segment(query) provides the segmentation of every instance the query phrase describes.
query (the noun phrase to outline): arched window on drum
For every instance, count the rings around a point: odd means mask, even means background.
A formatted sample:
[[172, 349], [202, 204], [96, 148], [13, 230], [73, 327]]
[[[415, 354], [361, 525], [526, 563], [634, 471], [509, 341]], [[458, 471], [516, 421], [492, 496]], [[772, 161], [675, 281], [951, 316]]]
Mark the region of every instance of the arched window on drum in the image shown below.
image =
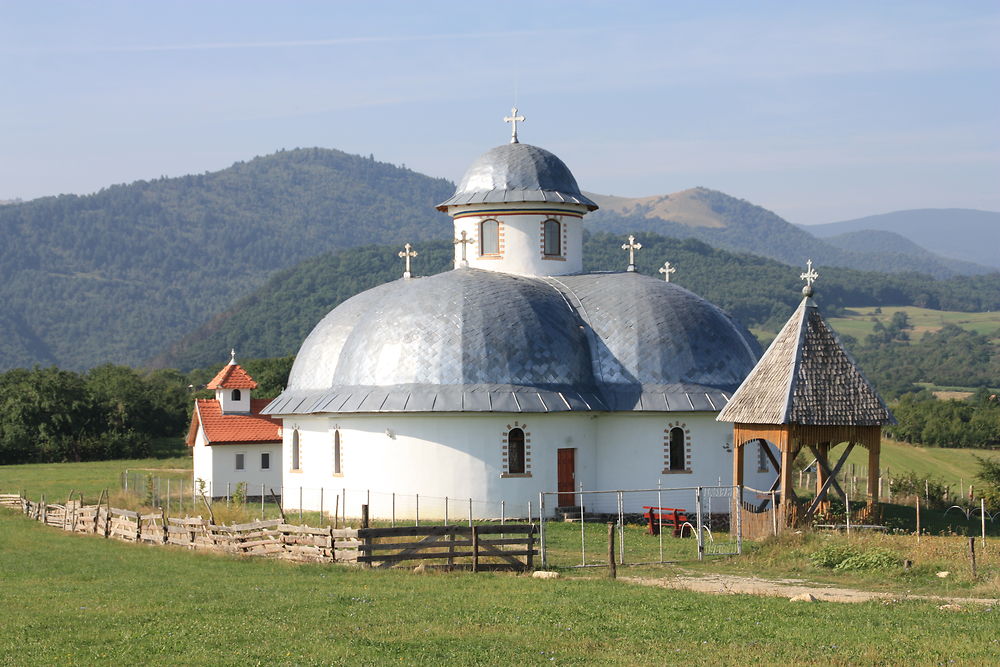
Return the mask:
[[480, 222], [480, 255], [494, 255], [499, 254], [499, 224], [497, 220], [490, 219]]
[[561, 256], [562, 252], [561, 233], [561, 223], [553, 219], [548, 219], [543, 224], [543, 252], [546, 257], [554, 257]]

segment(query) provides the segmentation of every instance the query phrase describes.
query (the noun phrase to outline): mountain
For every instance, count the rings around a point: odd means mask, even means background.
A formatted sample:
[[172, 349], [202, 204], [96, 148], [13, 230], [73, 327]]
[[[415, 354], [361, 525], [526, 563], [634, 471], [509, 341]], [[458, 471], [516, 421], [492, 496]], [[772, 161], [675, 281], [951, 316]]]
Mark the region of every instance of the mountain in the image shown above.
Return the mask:
[[51, 363], [78, 370], [109, 361], [138, 365], [263, 283], [275, 272], [330, 250], [381, 242], [390, 243], [448, 237], [452, 221], [432, 207], [452, 194], [453, 184], [368, 158], [325, 149], [295, 149], [239, 163], [217, 172], [113, 186], [91, 195], [50, 197], [0, 206], [0, 369]]
[[966, 275], [974, 275], [991, 271], [990, 267], [954, 259], [947, 259], [935, 254], [895, 232], [872, 230], [863, 230], [852, 232], [847, 232], [826, 238], [827, 242], [845, 251], [856, 253], [877, 254], [881, 262], [896, 265], [907, 265], [914, 271], [938, 274], [951, 270]]
[[[170, 347], [153, 365], [186, 369], [216, 364], [232, 346], [249, 358], [294, 355], [309, 332], [330, 310], [355, 294], [387, 281], [400, 279], [402, 267], [397, 245], [358, 248], [317, 256], [278, 273], [262, 286]], [[720, 250], [694, 239], [676, 239], [645, 233], [636, 259], [639, 272], [658, 277], [657, 270], [667, 258], [678, 270], [671, 279], [722, 307], [743, 323], [777, 330], [801, 299], [798, 271], [776, 261], [749, 254]], [[987, 277], [960, 277], [938, 282], [920, 274], [887, 274], [821, 267], [821, 286], [815, 297], [829, 317], [842, 312], [846, 306], [916, 305], [974, 311], [1000, 307], [1000, 282]], [[623, 270], [625, 262], [620, 235], [586, 234], [584, 245], [584, 269], [590, 271]], [[415, 276], [429, 275], [451, 269], [454, 251], [450, 240], [421, 242], [414, 265]]]
[[632, 199], [589, 194], [602, 208], [586, 218], [587, 229], [622, 233], [651, 232], [682, 238], [696, 238], [717, 247], [740, 252], [750, 252], [796, 266], [802, 265], [808, 257], [818, 264], [847, 267], [863, 270], [876, 266], [887, 272], [919, 271], [939, 278], [986, 273], [994, 269], [965, 262], [958, 262], [923, 251], [920, 267], [915, 267], [913, 255], [895, 249], [888, 252], [861, 247], [843, 247], [812, 235], [812, 227], [801, 227], [792, 224], [767, 209], [710, 189], [698, 187], [667, 195]]
[[838, 222], [805, 226], [806, 230], [820, 238], [827, 238], [848, 232], [871, 230], [895, 232], [926, 248], [933, 248], [938, 255], [1000, 269], [1000, 253], [996, 252], [1000, 245], [1000, 212], [953, 208], [949, 209], [919, 209], [899, 211]]

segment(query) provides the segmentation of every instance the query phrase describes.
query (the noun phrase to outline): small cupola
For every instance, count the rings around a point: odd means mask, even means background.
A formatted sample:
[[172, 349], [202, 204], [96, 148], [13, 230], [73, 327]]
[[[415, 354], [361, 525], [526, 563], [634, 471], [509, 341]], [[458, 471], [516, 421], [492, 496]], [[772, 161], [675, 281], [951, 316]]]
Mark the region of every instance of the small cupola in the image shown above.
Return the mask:
[[259, 386], [253, 379], [235, 360], [235, 350], [231, 350], [231, 361], [209, 382], [206, 388], [215, 390], [216, 398], [223, 414], [238, 413], [250, 414], [251, 410], [251, 391]]
[[564, 275], [582, 272], [583, 215], [599, 207], [581, 192], [572, 173], [563, 161], [547, 150], [518, 142], [517, 123], [525, 120], [514, 108], [505, 121], [512, 123], [512, 135], [509, 143], [494, 148], [481, 155], [468, 169], [451, 197], [436, 207], [454, 219], [455, 268], [469, 267], [530, 276]]

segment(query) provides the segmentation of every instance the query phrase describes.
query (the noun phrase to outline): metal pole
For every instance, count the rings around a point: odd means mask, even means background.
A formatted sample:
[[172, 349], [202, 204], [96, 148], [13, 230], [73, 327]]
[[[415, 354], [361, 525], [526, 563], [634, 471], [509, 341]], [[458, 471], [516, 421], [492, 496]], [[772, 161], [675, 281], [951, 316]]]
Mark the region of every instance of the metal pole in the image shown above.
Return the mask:
[[324, 487], [321, 486], [320, 491], [320, 505], [319, 503], [320, 511], [320, 526], [322, 527], [324, 524]]
[[[663, 552], [662, 517], [658, 520], [661, 525], [658, 531], [659, 547], [659, 560], [661, 563], [664, 559]], [[661, 479], [657, 479], [657, 507], [662, 507], [662, 502]]]
[[[530, 523], [532, 519], [532, 505], [530, 499], [527, 504], [528, 522]], [[539, 517], [540, 521], [542, 520], [541, 509], [541, 504], [540, 507], [540, 513]]]
[[580, 483], [580, 514], [581, 536], [581, 565], [586, 565], [585, 554], [585, 540], [584, 517], [584, 508], [583, 485], [584, 484]]
[[849, 494], [845, 494], [846, 525], [847, 536], [849, 537], [851, 532], [850, 511], [850, 498]]
[[347, 525], [346, 518], [346, 508], [347, 504], [346, 500], [346, 486], [342, 490], [342, 500], [340, 504], [341, 508], [343, 524], [346, 528]]
[[701, 486], [695, 488], [696, 519], [697, 527], [697, 543], [698, 559], [699, 561], [703, 560], [704, 556], [703, 523], [701, 497]]
[[170, 512], [170, 501], [171, 491], [170, 484], [170, 480], [168, 477], [167, 482], [167, 487], [166, 508], [166, 512], [169, 516]]
[[300, 484], [299, 491], [299, 521], [300, 525], [302, 524], [303, 508], [303, 488]]
[[419, 526], [419, 493], [415, 495], [416, 499], [416, 503], [415, 524], [417, 526]]
[[501, 514], [500, 521], [501, 525], [504, 525], [505, 521], [505, 501], [501, 499]]
[[985, 553], [986, 538], [985, 517], [985, 499], [981, 498], [981, 532], [982, 546]]
[[265, 515], [265, 505], [264, 501], [265, 495], [265, 486], [262, 482], [261, 489], [261, 493], [260, 497], [261, 501], [261, 519], [263, 522]]
[[[539, 519], [539, 542], [541, 554], [541, 561], [543, 569], [547, 567], [546, 538], [544, 508], [544, 493], [539, 491], [539, 506], [540, 510]], [[530, 515], [529, 517], [529, 524], [530, 522]]]
[[778, 531], [777, 518], [776, 499], [776, 495], [774, 491], [771, 491], [771, 509], [772, 521], [773, 535], [777, 537]]
[[227, 507], [229, 506], [230, 502], [230, 500], [231, 482], [227, 482], [226, 485], [226, 499]]
[[447, 526], [449, 522], [449, 501], [447, 496], [444, 498], [445, 502], [444, 525]]
[[469, 524], [470, 528], [472, 527], [473, 523], [473, 503], [472, 498], [469, 498]]
[[741, 485], [736, 488], [737, 493], [736, 514], [737, 548], [737, 554], [742, 555], [742, 523], [743, 497], [744, 487]]
[[625, 563], [625, 498], [620, 490], [618, 493], [618, 560], [623, 566]]
[[396, 522], [396, 496], [395, 492], [392, 492], [392, 496], [391, 503], [392, 501], [391, 516], [391, 526], [395, 528]]

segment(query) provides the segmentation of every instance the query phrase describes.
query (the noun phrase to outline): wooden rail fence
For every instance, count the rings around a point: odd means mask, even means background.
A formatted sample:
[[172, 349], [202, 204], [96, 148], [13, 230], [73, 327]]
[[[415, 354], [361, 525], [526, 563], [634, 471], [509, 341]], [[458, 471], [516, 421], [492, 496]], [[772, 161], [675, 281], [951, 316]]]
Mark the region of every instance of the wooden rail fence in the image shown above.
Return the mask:
[[449, 566], [470, 568], [474, 571], [503, 569], [512, 570], [529, 570], [533, 568], [536, 529], [533, 524], [427, 526], [387, 528], [337, 528], [287, 524], [278, 519], [231, 525], [217, 525], [201, 517], [167, 517], [163, 510], [148, 514], [110, 507], [104, 504], [86, 505], [72, 499], [63, 504], [46, 503], [44, 497], [35, 502], [18, 494], [0, 494], [0, 505], [17, 509], [30, 518], [69, 532], [92, 534], [128, 542], [177, 546], [195, 550], [213, 550], [240, 555], [279, 558], [301, 562], [362, 564], [366, 566], [389, 567], [413, 560], [444, 559]]

